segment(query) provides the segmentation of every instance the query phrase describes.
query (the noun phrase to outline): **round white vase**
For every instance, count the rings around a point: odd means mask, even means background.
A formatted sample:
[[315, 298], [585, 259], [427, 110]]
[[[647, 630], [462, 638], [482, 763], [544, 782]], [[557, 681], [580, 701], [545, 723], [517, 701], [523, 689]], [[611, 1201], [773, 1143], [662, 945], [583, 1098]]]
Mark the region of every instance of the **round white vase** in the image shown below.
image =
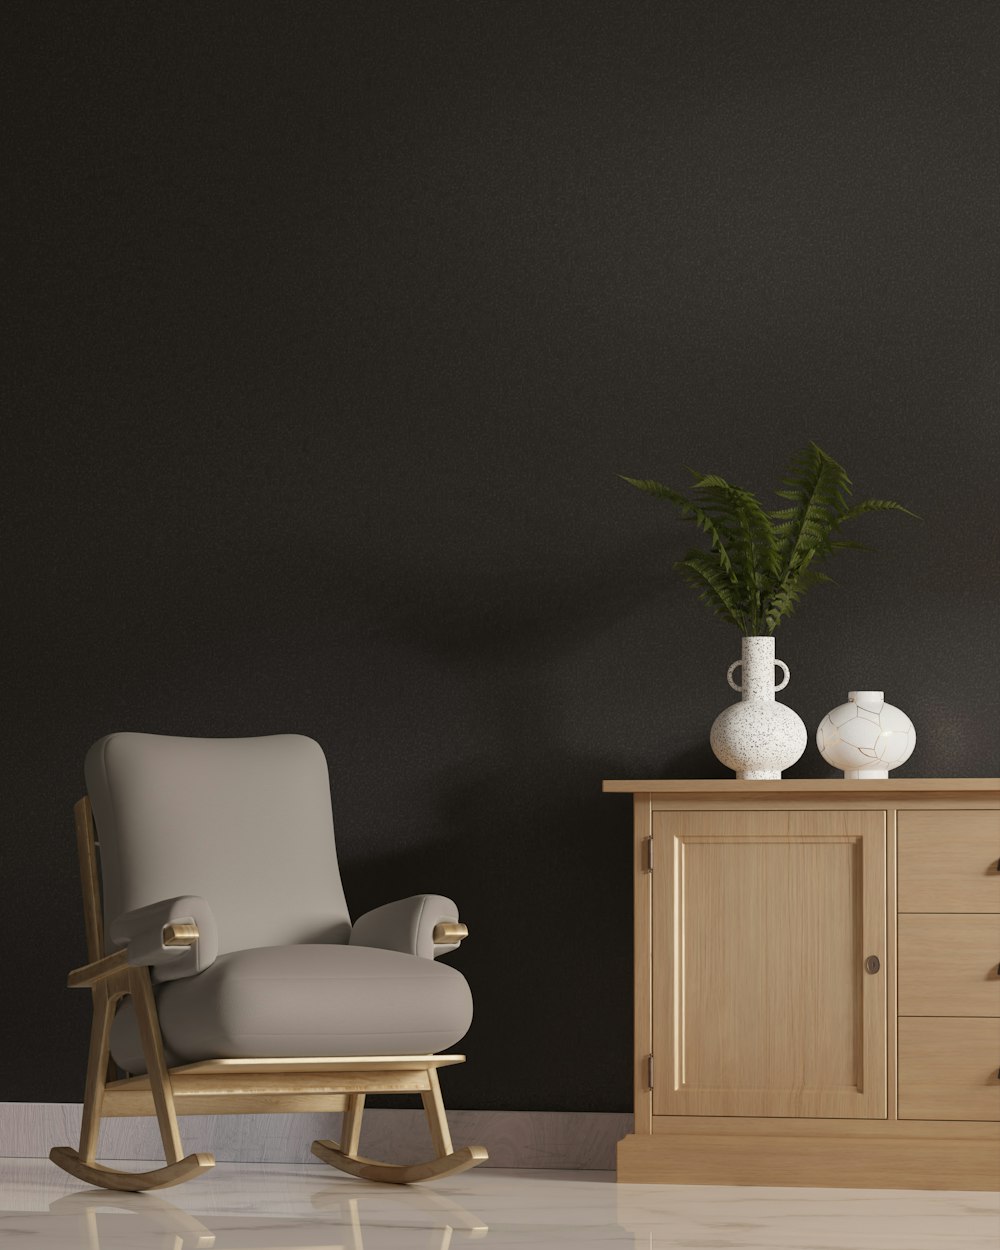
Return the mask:
[[[787, 665], [775, 658], [775, 642], [773, 636], [749, 636], [742, 639], [741, 659], [730, 665], [727, 676], [730, 687], [742, 693], [742, 701], [727, 708], [717, 717], [711, 729], [710, 740], [714, 754], [742, 780], [775, 780], [803, 754], [807, 740], [807, 731], [800, 717], [789, 707], [775, 700], [774, 695], [788, 684], [789, 672]], [[774, 683], [774, 672], [776, 664], [784, 670], [784, 679], [777, 688]], [[738, 685], [733, 681], [734, 670], [742, 665], [742, 684]]]
[[847, 703], [840, 705], [824, 717], [817, 729], [816, 744], [823, 758], [834, 767], [842, 770], [845, 779], [887, 779], [889, 770], [903, 764], [913, 752], [916, 740], [915, 728], [907, 715], [899, 709], [885, 702], [883, 690], [850, 691]]

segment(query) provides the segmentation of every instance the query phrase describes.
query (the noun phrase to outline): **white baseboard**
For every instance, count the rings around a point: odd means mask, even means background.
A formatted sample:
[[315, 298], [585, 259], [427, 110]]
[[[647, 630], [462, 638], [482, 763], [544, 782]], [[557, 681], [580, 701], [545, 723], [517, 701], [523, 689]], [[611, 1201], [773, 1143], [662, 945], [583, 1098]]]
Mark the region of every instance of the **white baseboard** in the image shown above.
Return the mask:
[[[616, 1141], [632, 1131], [632, 1115], [621, 1113], [475, 1111], [449, 1111], [449, 1122], [456, 1145], [483, 1145], [490, 1151], [489, 1166], [505, 1168], [611, 1170], [615, 1165]], [[308, 1150], [315, 1137], [339, 1137], [339, 1114], [301, 1113], [260, 1115], [184, 1116], [180, 1122], [185, 1152], [212, 1152], [218, 1162], [259, 1162], [292, 1163], [316, 1162]], [[0, 1103], [0, 1157], [46, 1157], [52, 1145], [78, 1145], [81, 1104]], [[362, 1153], [391, 1162], [413, 1162], [432, 1155], [423, 1111], [371, 1108], [365, 1112]], [[155, 1121], [149, 1118], [111, 1118], [102, 1124], [100, 1155], [104, 1160], [157, 1159], [162, 1153]]]

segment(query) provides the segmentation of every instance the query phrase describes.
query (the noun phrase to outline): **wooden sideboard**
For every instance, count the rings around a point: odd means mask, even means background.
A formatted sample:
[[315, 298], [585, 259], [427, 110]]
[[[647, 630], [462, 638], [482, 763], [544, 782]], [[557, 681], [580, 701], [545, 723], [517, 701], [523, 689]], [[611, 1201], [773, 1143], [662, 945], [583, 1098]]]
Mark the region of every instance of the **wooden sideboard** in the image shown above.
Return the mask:
[[618, 1145], [618, 1176], [621, 1181], [981, 1190], [1000, 1187], [1000, 779], [902, 779], [883, 781], [605, 781], [605, 792], [632, 793], [634, 810], [635, 990], [635, 1131]]

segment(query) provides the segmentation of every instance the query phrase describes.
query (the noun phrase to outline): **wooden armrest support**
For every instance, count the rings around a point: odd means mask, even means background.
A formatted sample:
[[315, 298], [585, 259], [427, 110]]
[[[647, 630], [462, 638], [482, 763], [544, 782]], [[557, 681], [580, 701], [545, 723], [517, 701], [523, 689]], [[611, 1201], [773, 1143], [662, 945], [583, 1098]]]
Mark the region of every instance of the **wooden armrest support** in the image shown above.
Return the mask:
[[66, 982], [69, 988], [84, 988], [92, 986], [101, 980], [118, 972], [127, 966], [127, 951], [122, 949], [89, 964], [71, 971]]
[[467, 925], [461, 923], [441, 922], [434, 927], [432, 935], [434, 943], [440, 945], [458, 943], [468, 937], [469, 931]]
[[[79, 988], [88, 987], [128, 966], [127, 948], [123, 948], [94, 962], [74, 970], [69, 974], [67, 983], [70, 988]], [[162, 933], [162, 945], [169, 947], [190, 947], [199, 939], [199, 931], [196, 925], [191, 923], [177, 923], [164, 926]]]

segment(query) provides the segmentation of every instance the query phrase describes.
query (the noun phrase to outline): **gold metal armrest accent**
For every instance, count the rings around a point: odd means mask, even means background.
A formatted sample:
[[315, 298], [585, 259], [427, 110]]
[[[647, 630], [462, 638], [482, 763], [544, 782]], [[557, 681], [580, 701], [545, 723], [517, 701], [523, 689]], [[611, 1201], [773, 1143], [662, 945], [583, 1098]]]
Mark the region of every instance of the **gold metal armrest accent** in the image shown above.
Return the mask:
[[434, 944], [451, 944], [460, 942], [467, 938], [469, 933], [468, 926], [462, 923], [442, 922], [434, 927], [432, 935]]
[[164, 926], [162, 939], [163, 945], [169, 947], [190, 946], [196, 943], [200, 935], [197, 926], [193, 923], [175, 923]]
[[91, 963], [71, 971], [68, 976], [67, 985], [71, 988], [82, 988], [89, 987], [127, 967], [127, 951], [122, 949]]

